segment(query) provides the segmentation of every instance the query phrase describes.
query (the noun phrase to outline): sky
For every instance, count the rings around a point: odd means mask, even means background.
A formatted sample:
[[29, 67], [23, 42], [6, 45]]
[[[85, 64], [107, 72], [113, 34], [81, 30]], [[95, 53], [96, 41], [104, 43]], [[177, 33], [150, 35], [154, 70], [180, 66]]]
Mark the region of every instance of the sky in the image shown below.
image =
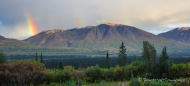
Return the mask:
[[[22, 40], [32, 36], [29, 25], [28, 21], [31, 19], [38, 30], [38, 33], [45, 30], [58, 29], [65, 29], [63, 30], [71, 29], [76, 27], [95, 26], [105, 22], [110, 22], [118, 24], [123, 24], [136, 27], [143, 30], [156, 34], [162, 33], [178, 27], [186, 27], [190, 26], [190, 5], [189, 7], [190, 0], [13, 0], [0, 0], [0, 35], [1, 35], [7, 38], [11, 38], [18, 39]], [[30, 17], [27, 16], [30, 15]]]

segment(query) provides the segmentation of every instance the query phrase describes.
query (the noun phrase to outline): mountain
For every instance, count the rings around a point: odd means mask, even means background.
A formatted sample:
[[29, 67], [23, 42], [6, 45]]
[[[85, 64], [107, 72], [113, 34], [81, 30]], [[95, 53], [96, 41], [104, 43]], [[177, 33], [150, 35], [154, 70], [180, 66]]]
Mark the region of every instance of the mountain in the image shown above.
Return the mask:
[[118, 49], [121, 44], [122, 40], [123, 41], [126, 47], [128, 52], [134, 52], [134, 53], [138, 52], [138, 53], [142, 51], [142, 45], [143, 41], [148, 41], [152, 44], [154, 44], [157, 49], [161, 50], [163, 47], [164, 46], [171, 47], [168, 49], [173, 50], [174, 50], [174, 48], [184, 47], [184, 45], [180, 43], [175, 42], [159, 36], [153, 35], [155, 34], [149, 33], [147, 32], [132, 26], [130, 26], [119, 24], [109, 23], [105, 23], [95, 26], [90, 26], [79, 28], [75, 28], [67, 30], [50, 30], [44, 31], [34, 36], [28, 38], [24, 40], [23, 41], [27, 43], [39, 46], [55, 47], [74, 48], [78, 48], [94, 50], [98, 50], [102, 51], [107, 50], [118, 52]]
[[177, 41], [190, 44], [190, 27], [178, 27], [180, 28], [176, 28], [167, 32], [159, 34], [157, 35], [160, 36], [165, 37], [165, 38]]
[[[6, 38], [2, 36], [0, 36], [0, 51], [3, 51], [7, 56], [12, 55], [35, 55], [37, 53], [42, 53], [47, 56], [50, 55], [51, 57], [51, 55], [55, 56], [66, 55], [73, 55], [78, 54], [76, 55], [91, 54], [95, 54], [100, 52], [95, 52], [95, 53], [91, 51], [88, 49], [76, 49], [60, 48], [50, 47], [42, 46], [38, 46], [32, 45], [23, 41], [15, 39], [12, 39]], [[23, 58], [25, 57], [20, 56]]]
[[20, 46], [29, 46], [30, 44], [25, 43], [22, 41], [16, 39], [12, 39], [6, 38], [2, 36], [0, 36], [0, 49], [11, 47], [15, 46], [13, 47]]
[[33, 47], [36, 47], [32, 45], [24, 42], [20, 40], [14, 39], [4, 38], [6, 37], [0, 36], [0, 51], [4, 51], [3, 52], [7, 54], [5, 55], [16, 54], [27, 54], [25, 52], [30, 50], [32, 46]]

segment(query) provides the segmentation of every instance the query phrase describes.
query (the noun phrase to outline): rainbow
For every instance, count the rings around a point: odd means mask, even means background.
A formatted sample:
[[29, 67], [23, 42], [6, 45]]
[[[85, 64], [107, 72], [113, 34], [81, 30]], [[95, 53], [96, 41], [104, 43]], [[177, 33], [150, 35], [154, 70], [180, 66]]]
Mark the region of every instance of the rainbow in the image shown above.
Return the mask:
[[73, 10], [74, 14], [78, 15], [77, 16], [73, 16], [75, 21], [74, 22], [75, 25], [79, 28], [86, 26], [86, 22], [87, 23], [85, 19], [85, 17], [81, 11], [80, 12], [80, 8], [79, 10], [76, 3], [71, 3], [69, 4], [73, 7], [71, 9]]
[[33, 19], [30, 14], [27, 14], [27, 22], [30, 35], [33, 36], [37, 34], [38, 34], [38, 30], [37, 27], [34, 22]]
[[[82, 28], [80, 27], [85, 27], [86, 25], [85, 17], [84, 17], [81, 15], [82, 16], [79, 15], [75, 17], [77, 27]], [[80, 14], [79, 12], [75, 14]]]

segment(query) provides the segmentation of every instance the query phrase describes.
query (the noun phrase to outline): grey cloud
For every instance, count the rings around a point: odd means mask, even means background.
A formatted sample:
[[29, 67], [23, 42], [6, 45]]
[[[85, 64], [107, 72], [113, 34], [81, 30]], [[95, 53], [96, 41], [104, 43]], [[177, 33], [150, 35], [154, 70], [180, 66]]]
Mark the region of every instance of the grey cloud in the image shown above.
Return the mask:
[[[4, 0], [0, 2], [0, 19], [4, 25], [4, 29], [10, 29], [8, 30], [3, 30], [10, 34], [14, 34], [9, 30], [19, 30], [15, 34], [22, 33], [23, 35], [19, 37], [15, 36], [13, 37], [21, 39], [29, 37], [29, 36], [20, 32], [24, 30], [27, 31], [27, 22], [26, 13], [30, 13], [33, 18], [40, 31], [52, 29], [68, 29], [80, 26], [96, 25], [105, 22], [111, 22], [129, 25], [134, 26], [147, 31], [152, 32], [156, 34], [159, 32], [163, 32], [172, 29], [171, 27], [168, 27], [168, 25], [177, 25], [177, 26], [190, 24], [190, 19], [189, 15], [190, 13], [189, 0], [182, 0], [184, 1], [176, 0], [145, 0], [141, 1], [137, 0], [84, 0], [29, 0], [20, 0], [14, 1]], [[4, 34], [3, 35], [8, 37], [8, 35]], [[23, 28], [20, 31], [19, 28]]]

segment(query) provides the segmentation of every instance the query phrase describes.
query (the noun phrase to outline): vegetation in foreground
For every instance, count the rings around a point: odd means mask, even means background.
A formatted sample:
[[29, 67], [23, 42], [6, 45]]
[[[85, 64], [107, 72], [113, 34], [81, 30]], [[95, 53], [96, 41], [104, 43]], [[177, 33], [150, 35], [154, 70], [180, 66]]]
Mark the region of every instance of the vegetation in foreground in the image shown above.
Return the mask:
[[[74, 86], [79, 85], [79, 86], [83, 85], [90, 86], [98, 86], [96, 85], [105, 86], [107, 85], [112, 86], [117, 84], [123, 84], [126, 86], [128, 85], [133, 86], [151, 86], [155, 84], [157, 86], [169, 86], [174, 86], [173, 83], [177, 86], [188, 86], [190, 85], [187, 77], [190, 77], [190, 72], [189, 74], [190, 69], [190, 65], [189, 63], [185, 64], [172, 64], [170, 71], [170, 73], [171, 74], [167, 75], [173, 78], [168, 78], [164, 81], [149, 81], [145, 79], [151, 79], [146, 75], [145, 68], [144, 70], [145, 64], [141, 61], [135, 61], [128, 65], [120, 67], [121, 66], [117, 66], [114, 68], [100, 68], [98, 65], [89, 67], [84, 69], [85, 68], [82, 68], [76, 69], [71, 66], [66, 66], [65, 65], [63, 69], [58, 69], [54, 70], [50, 69], [46, 69], [42, 63], [35, 61], [15, 61], [17, 62], [12, 62], [0, 65], [0, 84], [3, 86], [10, 86], [29, 85], [56, 86], [56, 85], [61, 86], [65, 86], [69, 85]], [[162, 80], [162, 78], [158, 78], [158, 80]], [[178, 81], [170, 81], [173, 80], [177, 80], [178, 78]]]
[[153, 45], [149, 44], [149, 42], [143, 42], [142, 61], [138, 61], [136, 58], [132, 63], [126, 63], [127, 58], [124, 45], [121, 45], [118, 57], [118, 66], [114, 67], [110, 67], [109, 58], [109, 53], [106, 54], [105, 66], [106, 67], [102, 68], [97, 65], [95, 66], [91, 66], [87, 68], [80, 67], [77, 69], [71, 66], [62, 66], [62, 63], [60, 63], [59, 69], [46, 69], [44, 64], [43, 64], [41, 60], [39, 61], [18, 61], [10, 62], [6, 63], [6, 60], [4, 60], [5, 56], [1, 51], [0, 56], [1, 61], [0, 70], [0, 84], [3, 86], [14, 86], [33, 85], [48, 86], [46, 85], [53, 86], [109, 86], [116, 86], [114, 85], [123, 86], [129, 86], [127, 85], [134, 86], [190, 86], [189, 80], [190, 74], [190, 63], [183, 64], [185, 63], [176, 64], [172, 63], [168, 58], [167, 54], [166, 47], [163, 48], [162, 55], [158, 58], [157, 59], [156, 51]]

